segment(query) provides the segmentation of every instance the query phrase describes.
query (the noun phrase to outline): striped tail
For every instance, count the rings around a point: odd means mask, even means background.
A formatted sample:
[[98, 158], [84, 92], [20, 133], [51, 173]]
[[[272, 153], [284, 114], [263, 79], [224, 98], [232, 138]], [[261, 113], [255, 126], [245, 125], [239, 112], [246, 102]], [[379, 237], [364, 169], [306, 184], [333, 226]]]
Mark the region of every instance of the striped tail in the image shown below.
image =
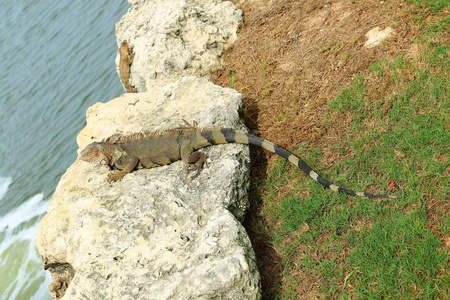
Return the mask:
[[329, 182], [316, 173], [315, 171], [302, 160], [283, 148], [271, 142], [253, 135], [238, 130], [230, 129], [220, 129], [221, 133], [227, 143], [247, 144], [260, 147], [273, 153], [275, 153], [288, 160], [293, 164], [298, 167], [318, 183], [331, 190], [352, 195], [364, 197], [386, 198], [395, 199], [401, 198], [399, 196], [395, 196], [384, 194], [378, 194], [356, 191], [341, 187]]

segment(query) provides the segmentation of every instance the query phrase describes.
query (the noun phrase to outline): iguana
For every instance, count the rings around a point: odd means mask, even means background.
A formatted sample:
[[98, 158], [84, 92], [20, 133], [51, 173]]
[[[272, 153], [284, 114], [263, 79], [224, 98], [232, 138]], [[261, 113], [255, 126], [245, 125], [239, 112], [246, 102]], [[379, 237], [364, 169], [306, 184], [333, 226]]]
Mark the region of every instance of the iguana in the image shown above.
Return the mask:
[[385, 194], [376, 194], [364, 192], [358, 192], [332, 184], [320, 176], [302, 160], [283, 148], [264, 139], [240, 130], [224, 128], [200, 129], [194, 126], [174, 129], [158, 133], [142, 133], [126, 136], [120, 136], [114, 135], [101, 142], [94, 142], [87, 146], [80, 154], [80, 159], [87, 162], [93, 162], [108, 165], [115, 170], [108, 175], [108, 182], [119, 180], [137, 168], [151, 168], [170, 164], [180, 159], [188, 165], [187, 173], [193, 170], [197, 171], [193, 177], [197, 177], [206, 161], [206, 155], [196, 150], [212, 145], [232, 143], [257, 146], [279, 155], [298, 167], [316, 181], [325, 187], [334, 191], [365, 197], [390, 198], [397, 198], [399, 197]]
[[131, 93], [135, 93], [137, 92], [136, 88], [131, 85], [129, 81], [130, 79], [130, 69], [134, 59], [134, 52], [130, 48], [126, 39], [121, 44], [119, 51], [120, 60], [119, 61], [119, 73], [120, 79], [123, 85], [127, 92]]

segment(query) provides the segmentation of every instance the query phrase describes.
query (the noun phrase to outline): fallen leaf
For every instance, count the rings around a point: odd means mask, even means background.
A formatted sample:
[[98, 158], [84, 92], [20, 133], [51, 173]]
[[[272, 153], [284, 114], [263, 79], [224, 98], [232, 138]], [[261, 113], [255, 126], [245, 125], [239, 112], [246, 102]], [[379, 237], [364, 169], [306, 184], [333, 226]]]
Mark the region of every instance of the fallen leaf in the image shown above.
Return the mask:
[[396, 183], [394, 179], [390, 179], [390, 180], [387, 185], [387, 187], [391, 190], [399, 188], [398, 184]]

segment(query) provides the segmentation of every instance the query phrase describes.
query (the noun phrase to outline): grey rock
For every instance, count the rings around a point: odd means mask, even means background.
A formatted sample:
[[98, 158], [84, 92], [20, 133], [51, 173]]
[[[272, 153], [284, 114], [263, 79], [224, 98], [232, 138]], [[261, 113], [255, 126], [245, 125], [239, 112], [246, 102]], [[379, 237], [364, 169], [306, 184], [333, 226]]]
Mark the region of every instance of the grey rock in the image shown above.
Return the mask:
[[[54, 299], [261, 299], [260, 280], [251, 243], [241, 223], [249, 206], [247, 192], [249, 184], [249, 152], [247, 146], [230, 144], [215, 146], [203, 149], [208, 158], [208, 165], [194, 181], [186, 176], [186, 166], [180, 161], [164, 167], [138, 170], [126, 175], [122, 181], [111, 184], [105, 181], [110, 168], [76, 160], [61, 178], [48, 209], [37, 230], [36, 244], [45, 266], [52, 274], [53, 282], [48, 286]], [[211, 71], [221, 66], [220, 57], [223, 50], [236, 40], [238, 28], [242, 22], [241, 12], [231, 3], [217, 0], [137, 0], [131, 2], [131, 8], [116, 26], [118, 46], [125, 38], [133, 48], [135, 56], [131, 69], [131, 83], [140, 93], [129, 93], [105, 103], [98, 103], [89, 108], [86, 114], [87, 125], [77, 137], [79, 151], [94, 141], [99, 141], [115, 134], [125, 134], [146, 131], [162, 131], [197, 121], [199, 127], [227, 127], [245, 129], [240, 120], [242, 96], [234, 90], [215, 85], [207, 79]]]
[[[247, 196], [249, 156], [248, 146], [231, 144], [215, 146], [203, 149], [208, 157], [208, 165], [193, 182], [185, 174], [186, 167], [181, 161], [159, 168], [138, 170], [125, 176], [122, 181], [110, 184], [105, 181], [110, 170], [106, 167], [77, 160], [61, 178], [47, 213], [39, 225], [36, 243], [46, 265], [62, 265], [66, 268], [49, 268], [55, 280], [51, 285], [53, 298], [72, 299], [260, 299], [260, 283], [253, 250], [245, 230], [240, 223], [248, 206]], [[81, 149], [93, 140], [100, 140], [116, 132], [128, 133], [151, 128], [161, 130], [179, 126], [181, 119], [198, 121], [199, 127], [224, 126], [242, 128], [239, 118], [241, 95], [235, 91], [215, 85], [205, 79], [188, 77], [164, 86], [152, 86], [152, 92], [128, 94], [105, 103], [98, 103], [87, 111], [87, 126], [80, 132], [77, 141]]]

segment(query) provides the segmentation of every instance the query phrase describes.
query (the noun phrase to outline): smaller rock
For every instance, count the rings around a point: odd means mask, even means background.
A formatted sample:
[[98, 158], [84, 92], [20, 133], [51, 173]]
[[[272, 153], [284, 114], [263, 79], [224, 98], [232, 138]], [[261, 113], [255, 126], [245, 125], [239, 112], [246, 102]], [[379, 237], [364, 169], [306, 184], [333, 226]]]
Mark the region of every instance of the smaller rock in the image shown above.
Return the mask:
[[[132, 5], [128, 12], [116, 25], [116, 30], [118, 46], [126, 39], [135, 54], [130, 73], [130, 84], [141, 92], [150, 91], [151, 84], [156, 81], [160, 81], [164, 84], [178, 80], [186, 76], [193, 76], [209, 78], [212, 71], [222, 67], [221, 57], [224, 50], [231, 46], [237, 39], [237, 32], [243, 21], [242, 12], [229, 1], [209, 0], [176, 0], [172, 1], [156, 0], [149, 1], [129, 1]], [[116, 63], [119, 63], [120, 55], [116, 55]]]
[[381, 29], [379, 27], [375, 27], [367, 32], [365, 36], [368, 38], [368, 39], [364, 45], [365, 47], [370, 48], [375, 47], [381, 44], [381, 42], [390, 37], [394, 32], [393, 28], [389, 27], [387, 27], [383, 30], [379, 30]]

